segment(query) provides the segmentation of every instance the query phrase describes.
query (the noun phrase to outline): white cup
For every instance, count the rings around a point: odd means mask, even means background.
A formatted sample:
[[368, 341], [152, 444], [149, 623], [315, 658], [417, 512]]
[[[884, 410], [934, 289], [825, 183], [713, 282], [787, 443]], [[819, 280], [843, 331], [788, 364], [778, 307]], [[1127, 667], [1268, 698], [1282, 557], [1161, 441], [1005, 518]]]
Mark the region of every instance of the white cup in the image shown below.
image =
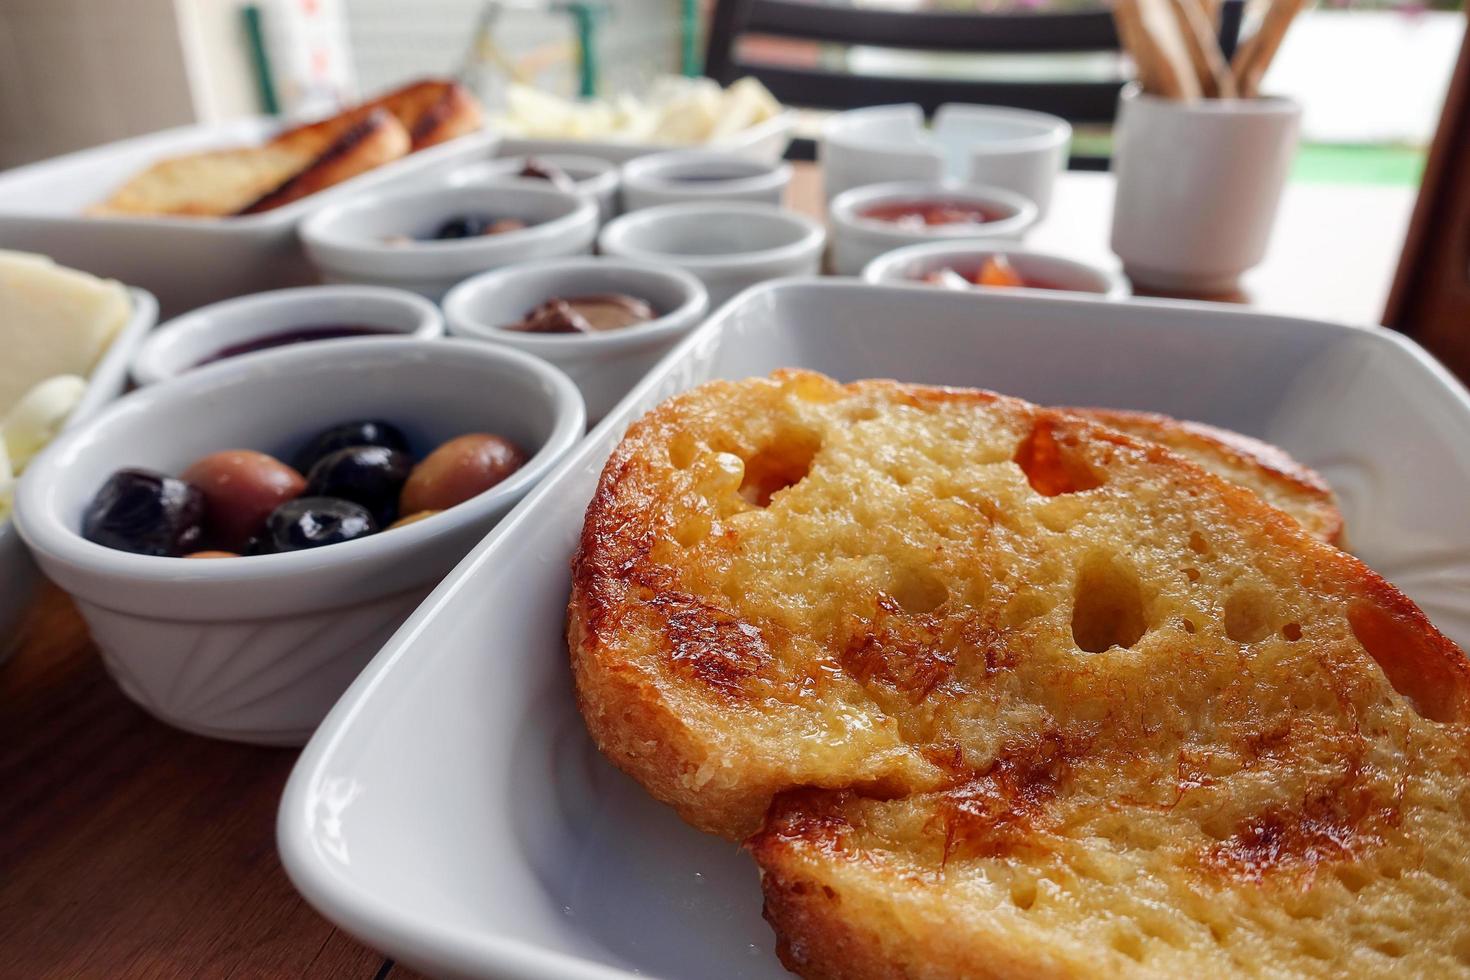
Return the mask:
[[1113, 168], [1117, 181], [1111, 244], [1134, 284], [1161, 290], [1206, 294], [1227, 293], [1237, 288], [1240, 275], [1260, 262], [1264, 255], [1298, 137], [1300, 105], [1287, 99], [1205, 100], [1188, 103], [1144, 95], [1132, 84], [1123, 92], [1116, 132]]

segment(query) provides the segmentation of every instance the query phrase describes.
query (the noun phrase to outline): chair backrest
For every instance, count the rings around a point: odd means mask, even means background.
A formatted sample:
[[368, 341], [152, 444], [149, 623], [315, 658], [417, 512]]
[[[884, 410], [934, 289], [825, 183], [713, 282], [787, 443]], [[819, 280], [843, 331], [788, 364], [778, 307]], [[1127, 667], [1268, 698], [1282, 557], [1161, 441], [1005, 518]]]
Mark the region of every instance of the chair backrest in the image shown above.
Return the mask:
[[1048, 14], [1001, 14], [882, 10], [797, 0], [719, 0], [712, 19], [706, 55], [705, 74], [725, 84], [745, 75], [757, 76], [781, 101], [812, 108], [844, 109], [882, 103], [915, 102], [931, 113], [944, 102], [995, 104], [1050, 112], [1076, 122], [1110, 122], [1114, 117], [1122, 79], [1050, 81], [865, 76], [802, 66], [742, 62], [735, 54], [739, 37], [754, 34], [838, 44], [948, 52], [1003, 53], [1045, 53], [1119, 50], [1119, 40], [1109, 11]]
[[[918, 103], [929, 115], [946, 102], [1000, 105], [1048, 112], [1076, 123], [1111, 123], [1115, 117], [1123, 77], [1100, 80], [1008, 80], [858, 75], [816, 67], [743, 61], [736, 56], [737, 42], [745, 34], [837, 44], [943, 52], [1052, 54], [1118, 51], [1121, 45], [1109, 10], [1045, 14], [883, 10], [810, 0], [718, 0], [710, 25], [704, 73], [725, 85], [747, 74], [758, 78], [784, 103], [810, 108], [845, 109], [885, 103]], [[1223, 0], [1219, 38], [1227, 58], [1232, 54], [1238, 37], [1244, 0]], [[1106, 157], [1073, 157], [1073, 167], [1106, 169]], [[810, 158], [812, 148], [798, 141], [792, 154]]]

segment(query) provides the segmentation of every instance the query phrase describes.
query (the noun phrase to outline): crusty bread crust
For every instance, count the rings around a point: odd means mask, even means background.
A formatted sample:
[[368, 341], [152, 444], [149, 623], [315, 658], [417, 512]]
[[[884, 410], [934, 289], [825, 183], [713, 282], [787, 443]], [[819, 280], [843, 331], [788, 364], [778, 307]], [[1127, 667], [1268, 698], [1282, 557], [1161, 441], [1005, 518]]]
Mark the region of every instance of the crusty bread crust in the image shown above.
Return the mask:
[[404, 156], [409, 152], [410, 144], [407, 132], [394, 116], [384, 110], [374, 110], [340, 133], [335, 141], [316, 157], [311, 164], [271, 191], [240, 210], [241, 215], [255, 214], [281, 207]]
[[1225, 479], [1246, 486], [1271, 504], [1285, 511], [1317, 538], [1341, 546], [1343, 542], [1343, 519], [1330, 486], [1322, 476], [1278, 447], [1231, 430], [1153, 413], [1097, 408], [1068, 408], [1068, 410], [1139, 438], [1161, 444]]
[[1281, 511], [1170, 450], [1077, 415], [983, 392], [872, 382], [843, 385], [807, 372], [782, 372], [770, 379], [712, 383], [664, 403], [634, 424], [603, 470], [574, 561], [567, 630], [578, 703], [600, 749], [697, 827], [746, 842], [757, 861], [784, 963], [806, 977], [1465, 973], [1470, 956], [1470, 665], [1409, 600], [1357, 560], [1315, 538]]

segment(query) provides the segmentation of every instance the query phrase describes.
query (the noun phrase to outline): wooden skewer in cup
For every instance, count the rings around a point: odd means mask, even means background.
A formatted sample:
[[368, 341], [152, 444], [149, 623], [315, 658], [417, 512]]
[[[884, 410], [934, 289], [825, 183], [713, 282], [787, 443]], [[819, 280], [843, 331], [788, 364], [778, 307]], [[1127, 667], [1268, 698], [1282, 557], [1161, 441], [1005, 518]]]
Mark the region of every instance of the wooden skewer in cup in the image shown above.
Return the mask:
[[1220, 48], [1216, 31], [1201, 0], [1170, 0], [1170, 4], [1203, 94], [1207, 98], [1234, 98], [1236, 91], [1230, 68]]
[[1116, 0], [1113, 11], [1120, 38], [1134, 60], [1139, 80], [1145, 92], [1163, 98], [1188, 101], [1198, 100], [1202, 96], [1201, 86], [1170, 4], [1173, 0]]
[[1258, 96], [1261, 81], [1275, 56], [1289, 27], [1305, 4], [1305, 0], [1271, 0], [1258, 30], [1238, 48], [1231, 65], [1239, 98], [1254, 98]]

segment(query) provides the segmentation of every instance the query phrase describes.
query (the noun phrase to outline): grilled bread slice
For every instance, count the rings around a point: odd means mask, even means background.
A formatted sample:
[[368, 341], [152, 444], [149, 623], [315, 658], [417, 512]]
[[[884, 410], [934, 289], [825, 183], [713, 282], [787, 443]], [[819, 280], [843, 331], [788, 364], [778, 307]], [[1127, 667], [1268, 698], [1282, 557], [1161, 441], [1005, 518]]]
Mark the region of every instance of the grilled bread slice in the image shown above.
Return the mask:
[[202, 152], [159, 161], [125, 183], [106, 200], [88, 209], [88, 214], [122, 216], [164, 215], [214, 217], [257, 213], [279, 207], [415, 151], [479, 129], [483, 120], [479, 103], [461, 84], [446, 80], [424, 80], [318, 121], [285, 129], [261, 146]]
[[896, 977], [1398, 973], [1464, 973], [1470, 960], [1470, 666], [1414, 605], [1356, 559], [1316, 539], [1280, 511], [1169, 450], [1077, 415], [986, 393], [864, 381], [844, 386], [818, 375], [792, 371], [766, 379], [712, 383], [667, 402], [633, 425], [605, 468], [574, 558], [568, 636], [579, 707], [603, 752], [697, 827], [747, 843], [757, 862], [784, 963], [807, 977]]
[[1163, 445], [1223, 478], [1253, 490], [1267, 502], [1289, 514], [1317, 538], [1340, 546], [1343, 542], [1343, 519], [1331, 488], [1320, 475], [1275, 446], [1230, 430], [1152, 413], [1096, 408], [1073, 408], [1069, 410], [1136, 437]]
[[306, 167], [272, 190], [241, 209], [240, 214], [253, 214], [271, 210], [288, 204], [399, 158], [410, 152], [410, 140], [407, 132], [397, 118], [383, 110], [377, 108], [343, 131], [332, 144]]

